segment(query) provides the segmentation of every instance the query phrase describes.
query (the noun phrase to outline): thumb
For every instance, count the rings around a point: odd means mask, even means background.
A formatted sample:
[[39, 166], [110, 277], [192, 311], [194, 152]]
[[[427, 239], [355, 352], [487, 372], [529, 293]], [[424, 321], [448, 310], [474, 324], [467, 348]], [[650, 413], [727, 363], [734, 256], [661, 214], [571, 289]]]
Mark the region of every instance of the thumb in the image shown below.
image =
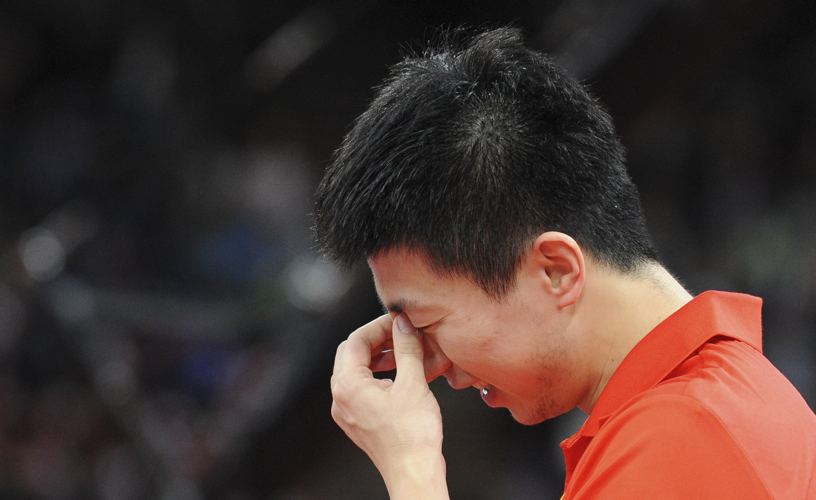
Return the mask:
[[405, 314], [399, 314], [395, 319], [392, 326], [392, 335], [394, 347], [394, 356], [397, 368], [397, 373], [395, 379], [395, 384], [399, 384], [401, 380], [414, 380], [419, 379], [425, 381], [424, 361], [422, 339], [419, 333]]

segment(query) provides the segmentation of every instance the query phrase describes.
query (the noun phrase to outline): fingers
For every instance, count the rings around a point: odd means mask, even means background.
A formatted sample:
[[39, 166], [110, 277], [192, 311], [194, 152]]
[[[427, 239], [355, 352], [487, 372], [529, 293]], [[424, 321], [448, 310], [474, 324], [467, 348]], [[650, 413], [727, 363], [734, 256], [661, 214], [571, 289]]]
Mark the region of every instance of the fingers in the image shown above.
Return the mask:
[[414, 380], [421, 380], [425, 383], [425, 374], [422, 337], [418, 334], [416, 329], [405, 314], [400, 314], [396, 318], [392, 326], [392, 331], [394, 347], [393, 352], [397, 369], [395, 385], [399, 385], [402, 382]]
[[391, 334], [392, 320], [389, 315], [383, 315], [353, 332], [348, 339], [338, 346], [335, 359], [334, 371], [335, 375], [341, 372], [348, 373], [359, 372], [371, 374], [370, 366], [372, 362], [372, 352], [381, 353], [383, 345]]
[[373, 356], [370, 366], [371, 372], [381, 372], [393, 370], [396, 368], [396, 363], [393, 350], [389, 350]]

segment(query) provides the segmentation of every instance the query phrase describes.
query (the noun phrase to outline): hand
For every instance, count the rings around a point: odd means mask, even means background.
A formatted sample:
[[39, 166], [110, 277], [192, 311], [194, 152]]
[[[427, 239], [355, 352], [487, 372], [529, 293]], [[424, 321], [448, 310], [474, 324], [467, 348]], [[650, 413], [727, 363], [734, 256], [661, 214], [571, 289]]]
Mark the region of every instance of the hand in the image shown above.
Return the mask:
[[[391, 498], [447, 498], [444, 459], [441, 452], [442, 442], [442, 421], [438, 403], [426, 383], [422, 338], [404, 314], [394, 318], [384, 315], [352, 333], [338, 348], [331, 382], [333, 399], [332, 416], [337, 423], [356, 444], [367, 453], [383, 476]], [[391, 354], [382, 351], [393, 342], [393, 360], [398, 370], [394, 382], [374, 378], [372, 370], [387, 369], [391, 366]]]

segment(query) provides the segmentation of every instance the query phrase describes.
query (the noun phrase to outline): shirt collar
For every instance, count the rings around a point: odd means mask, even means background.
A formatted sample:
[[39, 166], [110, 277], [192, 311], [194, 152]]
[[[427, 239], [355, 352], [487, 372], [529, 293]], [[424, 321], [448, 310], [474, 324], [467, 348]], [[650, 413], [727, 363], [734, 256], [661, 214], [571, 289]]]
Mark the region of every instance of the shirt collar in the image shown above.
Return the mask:
[[657, 326], [633, 348], [613, 374], [600, 396], [592, 412], [578, 433], [563, 442], [561, 446], [566, 451], [582, 437], [593, 437], [606, 419], [632, 397], [657, 385], [701, 346], [715, 336], [724, 336], [743, 341], [762, 353], [761, 322], [761, 299], [744, 294], [710, 291], [697, 296]]

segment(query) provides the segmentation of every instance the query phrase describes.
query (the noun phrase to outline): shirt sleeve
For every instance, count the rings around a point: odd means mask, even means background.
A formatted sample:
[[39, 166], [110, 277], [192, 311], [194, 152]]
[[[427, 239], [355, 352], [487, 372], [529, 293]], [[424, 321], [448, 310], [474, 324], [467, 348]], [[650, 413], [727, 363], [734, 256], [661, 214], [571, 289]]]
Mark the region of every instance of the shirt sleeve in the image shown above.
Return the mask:
[[605, 422], [585, 452], [568, 485], [564, 498], [572, 500], [659, 499], [720, 499], [771, 499], [771, 496], [741, 447], [719, 418], [710, 410], [692, 398], [673, 394], [655, 396], [636, 402]]

